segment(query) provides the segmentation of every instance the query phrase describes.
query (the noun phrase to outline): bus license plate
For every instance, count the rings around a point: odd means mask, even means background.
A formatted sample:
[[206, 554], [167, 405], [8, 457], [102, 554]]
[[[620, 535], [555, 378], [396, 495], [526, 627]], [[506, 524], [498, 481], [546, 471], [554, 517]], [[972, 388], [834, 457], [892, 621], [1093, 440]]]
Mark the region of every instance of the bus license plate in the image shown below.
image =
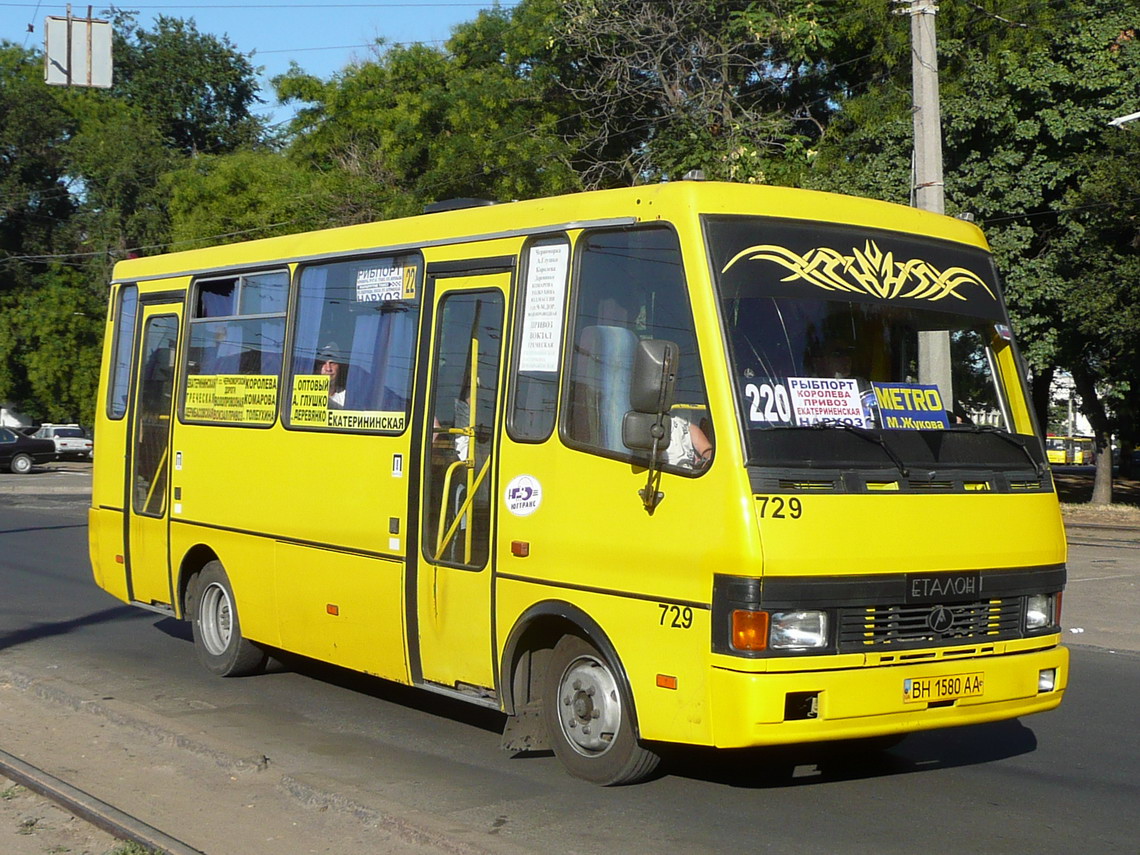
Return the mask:
[[936, 702], [983, 695], [984, 677], [982, 672], [923, 678], [904, 678], [903, 691], [903, 701], [909, 703], [919, 703]]

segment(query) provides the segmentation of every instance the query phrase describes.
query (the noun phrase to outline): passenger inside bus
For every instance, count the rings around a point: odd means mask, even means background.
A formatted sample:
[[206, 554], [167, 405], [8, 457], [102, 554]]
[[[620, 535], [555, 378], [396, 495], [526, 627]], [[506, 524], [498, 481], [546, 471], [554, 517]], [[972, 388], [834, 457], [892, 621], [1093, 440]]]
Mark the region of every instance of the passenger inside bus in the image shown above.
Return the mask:
[[341, 352], [336, 342], [329, 342], [321, 350], [318, 355], [316, 369], [318, 373], [329, 377], [329, 387], [328, 404], [329, 408], [343, 408], [345, 404], [347, 367], [341, 360]]
[[710, 440], [698, 424], [678, 415], [670, 414], [671, 430], [669, 445], [665, 452], [666, 463], [693, 469], [703, 469], [711, 460], [713, 448]]
[[810, 366], [813, 376], [832, 379], [843, 379], [852, 377], [852, 363], [853, 345], [836, 342], [830, 343], [817, 355], [809, 360]]

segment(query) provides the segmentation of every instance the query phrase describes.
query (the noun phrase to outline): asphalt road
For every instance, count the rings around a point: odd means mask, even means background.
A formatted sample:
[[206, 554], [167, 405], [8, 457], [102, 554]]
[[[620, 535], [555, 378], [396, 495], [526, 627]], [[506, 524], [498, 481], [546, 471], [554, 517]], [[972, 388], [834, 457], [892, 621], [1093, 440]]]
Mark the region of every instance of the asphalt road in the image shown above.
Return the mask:
[[[387, 838], [357, 834], [356, 826], [396, 835], [398, 842], [436, 851], [611, 853], [758, 851], [808, 853], [1135, 853], [1137, 848], [1140, 749], [1135, 730], [1140, 704], [1140, 654], [1127, 620], [1105, 638], [1124, 642], [1110, 648], [1074, 645], [1071, 687], [1060, 710], [1018, 721], [914, 735], [889, 752], [863, 756], [835, 746], [733, 752], [671, 751], [662, 777], [638, 786], [603, 790], [569, 778], [551, 756], [514, 757], [499, 751], [500, 716], [391, 684], [302, 661], [264, 676], [237, 680], [215, 679], [198, 665], [186, 625], [119, 604], [91, 583], [86, 554], [85, 502], [81, 496], [0, 496], [0, 683], [24, 693], [6, 707], [0, 693], [0, 715], [17, 715], [32, 694], [48, 716], [58, 709], [76, 734], [96, 720], [104, 732], [56, 761], [75, 775], [125, 790], [131, 778], [168, 768], [166, 778], [203, 779], [183, 769], [207, 757], [221, 768], [261, 768], [275, 795], [295, 799], [294, 826], [305, 827], [339, 811], [338, 827], [355, 835], [353, 848], [293, 848], [285, 841], [276, 851], [388, 852]], [[183, 798], [222, 801], [210, 814], [160, 799], [161, 779], [150, 794], [155, 815], [140, 817], [187, 841], [238, 840], [249, 830], [241, 815], [249, 794], [195, 791], [185, 783]], [[1073, 546], [1073, 565], [1087, 568], [1085, 583], [1071, 585], [1065, 606], [1080, 615], [1085, 633], [1069, 637], [1079, 643], [1097, 636], [1103, 608], [1090, 599], [1098, 575], [1135, 578], [1136, 544]], [[135, 744], [100, 753], [111, 725], [135, 734]], [[19, 748], [54, 756], [26, 725]], [[199, 847], [216, 854], [256, 851], [236, 843]], [[118, 804], [121, 791], [95, 794]], [[1118, 616], [1129, 603], [1114, 603]]]

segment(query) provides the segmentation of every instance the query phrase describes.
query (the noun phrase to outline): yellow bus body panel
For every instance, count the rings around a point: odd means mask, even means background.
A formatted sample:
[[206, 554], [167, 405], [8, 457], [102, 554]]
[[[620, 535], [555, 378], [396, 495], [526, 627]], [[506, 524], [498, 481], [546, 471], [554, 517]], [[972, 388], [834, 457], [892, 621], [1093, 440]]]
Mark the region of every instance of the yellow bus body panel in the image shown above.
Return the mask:
[[[758, 519], [765, 557], [764, 575], [847, 575], [892, 572], [1012, 569], [1061, 564], [1066, 560], [1066, 546], [1058, 503], [1053, 493], [1015, 494], [973, 493], [953, 495], [810, 495], [801, 497], [803, 508], [801, 519]], [[756, 501], [758, 517], [763, 503]]]

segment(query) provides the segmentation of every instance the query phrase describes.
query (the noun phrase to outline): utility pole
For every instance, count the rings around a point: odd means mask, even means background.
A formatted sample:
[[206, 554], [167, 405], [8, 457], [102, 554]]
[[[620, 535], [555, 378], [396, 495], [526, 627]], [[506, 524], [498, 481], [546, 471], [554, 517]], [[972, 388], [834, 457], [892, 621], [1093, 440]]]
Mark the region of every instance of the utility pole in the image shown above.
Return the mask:
[[[911, 16], [913, 116], [914, 129], [913, 184], [912, 198], [914, 207], [940, 214], [944, 213], [944, 192], [941, 125], [935, 16], [938, 10], [936, 0], [895, 0], [906, 5], [900, 12]], [[954, 408], [949, 335], [943, 332], [919, 332], [919, 382], [938, 385], [948, 410]]]

